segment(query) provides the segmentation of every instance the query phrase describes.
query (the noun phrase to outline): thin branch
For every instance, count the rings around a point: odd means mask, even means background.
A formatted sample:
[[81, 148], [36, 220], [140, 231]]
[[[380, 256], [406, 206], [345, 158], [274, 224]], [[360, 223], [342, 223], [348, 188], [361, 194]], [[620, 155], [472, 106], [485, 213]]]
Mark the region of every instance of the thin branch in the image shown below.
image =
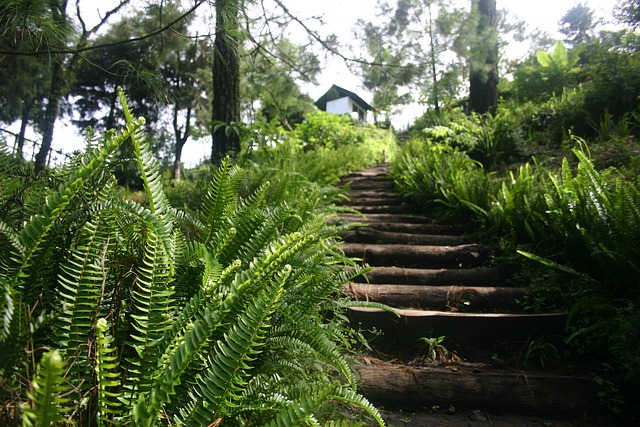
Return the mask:
[[[33, 56], [57, 54], [74, 54], [127, 44], [141, 41], [155, 36], [171, 29], [171, 27], [191, 14], [200, 6], [208, 0], [201, 0], [186, 12], [168, 24], [152, 32], [145, 35], [111, 43], [107, 43], [71, 49], [65, 49], [42, 51], [14, 51], [0, 50], [0, 54], [23, 56]], [[118, 9], [127, 2], [122, 2], [120, 6], [108, 12], [98, 25], [97, 25], [87, 33], [90, 34], [98, 29]]]

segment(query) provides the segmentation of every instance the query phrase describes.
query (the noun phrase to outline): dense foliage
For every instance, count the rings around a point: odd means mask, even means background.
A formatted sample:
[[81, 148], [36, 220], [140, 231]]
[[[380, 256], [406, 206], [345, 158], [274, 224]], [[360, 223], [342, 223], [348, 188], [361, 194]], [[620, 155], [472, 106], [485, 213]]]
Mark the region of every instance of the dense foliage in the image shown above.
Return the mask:
[[[3, 425], [220, 425], [332, 425], [339, 408], [358, 407], [383, 424], [376, 410], [355, 391], [356, 379], [347, 355], [359, 337], [344, 324], [341, 285], [360, 270], [337, 250], [335, 243], [340, 226], [329, 223], [336, 194], [290, 170], [241, 168], [226, 161], [212, 173], [199, 210], [188, 213], [173, 208], [161, 184], [160, 170], [142, 133], [143, 119], [134, 119], [121, 94], [127, 125], [120, 132], [110, 131], [92, 142], [91, 149], [48, 177], [35, 180], [3, 149], [0, 159], [2, 205], [1, 242], [2, 321], [0, 363]], [[144, 190], [141, 202], [120, 197], [109, 162], [126, 139], [132, 141]], [[361, 425], [357, 420], [340, 425]]]

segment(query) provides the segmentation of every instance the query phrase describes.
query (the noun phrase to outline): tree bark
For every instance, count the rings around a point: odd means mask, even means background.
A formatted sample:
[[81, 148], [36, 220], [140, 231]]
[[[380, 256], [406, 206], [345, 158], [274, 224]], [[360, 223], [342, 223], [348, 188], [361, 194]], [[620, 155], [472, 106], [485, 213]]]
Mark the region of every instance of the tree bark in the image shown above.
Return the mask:
[[498, 98], [498, 49], [497, 26], [496, 0], [472, 0], [472, 9], [479, 14], [476, 34], [478, 39], [476, 51], [481, 52], [479, 56], [472, 55], [470, 70], [470, 82], [469, 105], [470, 110], [479, 114], [492, 113], [496, 111]]
[[217, 164], [227, 155], [232, 156], [236, 155], [240, 149], [240, 142], [237, 134], [233, 131], [228, 132], [227, 127], [235, 122], [240, 121], [240, 75], [238, 50], [239, 46], [239, 24], [238, 20], [239, 10], [238, 0], [217, 0], [216, 5], [216, 35], [214, 43], [213, 76], [212, 125], [212, 133], [213, 139], [211, 159], [212, 163]]
[[31, 98], [23, 101], [22, 110], [21, 121], [21, 125], [19, 133], [16, 137], [16, 153], [20, 158], [24, 158], [24, 145], [26, 138], [26, 132], [31, 116], [31, 112], [35, 101]]
[[35, 169], [36, 173], [40, 173], [46, 168], [52, 145], [54, 129], [59, 113], [60, 101], [63, 95], [63, 89], [66, 85], [64, 83], [63, 59], [61, 58], [54, 61], [50, 88], [44, 117], [42, 125], [42, 140], [40, 148], [35, 157]]
[[175, 139], [175, 146], [173, 170], [173, 180], [181, 180], [181, 156], [184, 146], [190, 135], [190, 121], [192, 110], [191, 106], [187, 108], [186, 121], [184, 128], [184, 132], [182, 132], [178, 123], [178, 114], [180, 106], [177, 103], [174, 107], [174, 112], [173, 123]]

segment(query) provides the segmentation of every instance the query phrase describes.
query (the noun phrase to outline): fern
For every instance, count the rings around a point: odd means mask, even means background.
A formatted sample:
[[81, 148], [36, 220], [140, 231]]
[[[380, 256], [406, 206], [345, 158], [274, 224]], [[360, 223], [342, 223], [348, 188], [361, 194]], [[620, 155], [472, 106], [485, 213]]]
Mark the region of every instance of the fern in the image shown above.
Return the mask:
[[[106, 266], [109, 262], [105, 259], [111, 248], [105, 231], [95, 224], [89, 222], [85, 224], [79, 244], [61, 265], [62, 273], [59, 278], [58, 302], [60, 310], [53, 323], [56, 345], [60, 350], [61, 354], [69, 363], [68, 379], [77, 387], [84, 383], [91, 383], [92, 357], [90, 350], [93, 344], [93, 327], [99, 315], [106, 314], [105, 309], [109, 299], [109, 289], [104, 286], [109, 273]], [[74, 398], [79, 401], [81, 397], [79, 393], [74, 393]]]
[[200, 397], [200, 404], [192, 408], [192, 413], [185, 417], [185, 423], [189, 425], [205, 425], [218, 418], [228, 416], [236, 405], [248, 383], [246, 381], [253, 362], [264, 344], [266, 332], [271, 315], [277, 306], [280, 297], [291, 270], [290, 266], [286, 266], [282, 273], [276, 276], [269, 286], [264, 287], [257, 298], [243, 311], [241, 320], [235, 323], [229, 332], [225, 334], [224, 339], [216, 343], [215, 352], [209, 359], [207, 371], [197, 378], [197, 385], [193, 393]]
[[305, 425], [319, 425], [312, 414], [319, 409], [322, 405], [328, 401], [333, 400], [344, 402], [364, 409], [381, 426], [385, 425], [378, 411], [364, 398], [351, 390], [336, 383], [329, 385], [314, 391], [308, 395], [302, 397], [298, 400], [290, 402], [268, 425], [271, 427], [287, 427]]
[[65, 369], [65, 365], [60, 354], [57, 350], [52, 350], [43, 354], [36, 375], [31, 382], [32, 392], [28, 394], [30, 403], [23, 406], [23, 427], [40, 426], [55, 426], [62, 423], [65, 424], [69, 421], [64, 414], [71, 409], [66, 406], [69, 400], [63, 396], [66, 391], [64, 384], [63, 377]]
[[34, 265], [37, 253], [43, 249], [45, 240], [52, 231], [57, 223], [65, 214], [75, 196], [91, 178], [95, 174], [101, 173], [107, 159], [112, 153], [144, 123], [143, 118], [128, 124], [127, 128], [106, 141], [101, 150], [97, 151], [85, 164], [69, 177], [65, 183], [59, 186], [58, 190], [47, 197], [41, 213], [34, 214], [25, 223], [19, 236], [20, 246], [24, 251], [13, 256], [14, 265], [10, 265], [9, 274], [2, 281], [1, 286], [3, 290], [2, 301], [0, 307], [3, 317], [3, 327], [0, 336], [0, 342], [4, 341], [12, 332], [12, 323], [17, 293], [26, 281], [30, 270]]
[[231, 165], [231, 159], [225, 158], [222, 162], [221, 166], [214, 172], [209, 189], [206, 194], [203, 202], [202, 215], [203, 221], [207, 228], [204, 234], [203, 244], [207, 245], [211, 244], [215, 235], [221, 230], [230, 225], [227, 221], [230, 212], [234, 210], [241, 184], [242, 175], [239, 168]]
[[99, 426], [118, 425], [113, 418], [122, 412], [119, 408], [122, 404], [117, 400], [122, 394], [117, 391], [120, 385], [120, 374], [117, 369], [119, 365], [116, 350], [113, 346], [114, 338], [107, 335], [109, 328], [106, 319], [100, 318], [96, 323], [96, 363], [95, 368], [97, 380], [97, 409], [96, 420]]

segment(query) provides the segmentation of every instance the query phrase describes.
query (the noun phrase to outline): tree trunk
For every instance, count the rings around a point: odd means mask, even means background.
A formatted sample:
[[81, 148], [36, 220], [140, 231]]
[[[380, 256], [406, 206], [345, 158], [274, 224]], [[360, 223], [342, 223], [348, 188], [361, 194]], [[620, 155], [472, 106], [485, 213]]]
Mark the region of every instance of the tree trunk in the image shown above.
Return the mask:
[[432, 15], [431, 6], [429, 3], [428, 8], [428, 32], [430, 40], [430, 62], [432, 77], [432, 83], [433, 85], [432, 92], [434, 107], [435, 112], [437, 117], [440, 117], [439, 92], [439, 84], [437, 70], [437, 58], [436, 56], [433, 26], [433, 22]]
[[29, 100], [24, 101], [22, 106], [21, 125], [19, 133], [16, 137], [16, 141], [15, 145], [16, 149], [16, 153], [20, 158], [24, 158], [24, 145], [26, 137], [26, 132], [30, 118], [32, 109], [35, 101], [31, 98], [27, 99]]
[[184, 132], [181, 132], [178, 122], [178, 114], [180, 107], [178, 103], [174, 106], [173, 127], [174, 127], [175, 145], [173, 171], [172, 175], [174, 180], [181, 180], [181, 156], [184, 146], [190, 135], [190, 121], [192, 109], [191, 106], [187, 108], [186, 122], [184, 128]]
[[240, 120], [240, 76], [238, 50], [239, 45], [238, 34], [240, 30], [238, 21], [239, 7], [238, 0], [217, 0], [216, 5], [216, 35], [214, 45], [213, 76], [212, 127], [213, 142], [211, 160], [214, 164], [219, 163], [227, 155], [234, 156], [240, 151], [240, 142], [238, 136], [235, 132], [227, 132], [227, 126]]
[[45, 169], [52, 145], [55, 123], [58, 117], [60, 101], [63, 94], [63, 88], [65, 85], [63, 82], [63, 58], [55, 59], [53, 66], [53, 71], [51, 80], [51, 84], [47, 101], [47, 105], [42, 125], [42, 142], [39, 150], [35, 157], [35, 169], [36, 173], [40, 173]]
[[470, 82], [469, 109], [480, 114], [495, 112], [497, 106], [498, 96], [497, 86], [498, 82], [498, 47], [496, 9], [496, 0], [472, 0], [472, 10], [476, 10], [479, 14], [477, 30], [478, 44], [483, 43], [476, 50], [481, 53], [479, 57], [472, 56], [470, 68]]

